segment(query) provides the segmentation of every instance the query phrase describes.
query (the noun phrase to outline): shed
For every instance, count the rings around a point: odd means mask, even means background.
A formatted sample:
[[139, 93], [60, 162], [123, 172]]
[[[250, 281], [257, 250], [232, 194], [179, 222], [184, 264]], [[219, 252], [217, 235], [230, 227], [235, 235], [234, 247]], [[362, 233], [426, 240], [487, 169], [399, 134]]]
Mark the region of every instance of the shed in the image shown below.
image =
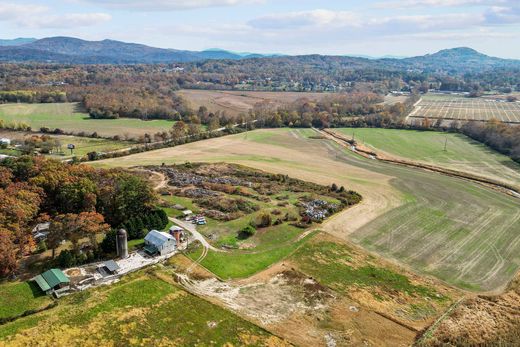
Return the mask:
[[184, 216], [189, 216], [193, 214], [194, 213], [190, 210], [185, 210], [182, 212]]
[[68, 277], [59, 269], [51, 269], [33, 278], [33, 279], [44, 292], [49, 293], [53, 292], [54, 290], [62, 288], [69, 285], [70, 281]]
[[176, 247], [176, 242], [175, 238], [171, 235], [164, 232], [160, 232], [156, 230], [152, 230], [146, 235], [145, 240], [145, 246], [144, 248], [146, 252], [152, 255], [157, 254], [164, 255], [175, 251]]
[[117, 273], [120, 269], [119, 265], [113, 260], [109, 260], [105, 262], [98, 268], [98, 270], [101, 274], [105, 276], [109, 275], [113, 275]]

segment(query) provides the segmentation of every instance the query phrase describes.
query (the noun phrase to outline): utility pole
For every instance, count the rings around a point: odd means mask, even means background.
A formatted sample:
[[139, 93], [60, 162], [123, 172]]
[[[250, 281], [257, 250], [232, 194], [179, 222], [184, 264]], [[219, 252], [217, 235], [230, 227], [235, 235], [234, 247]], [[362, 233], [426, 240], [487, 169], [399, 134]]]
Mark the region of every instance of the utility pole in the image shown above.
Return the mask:
[[448, 140], [447, 136], [446, 136], [444, 148], [444, 151], [447, 152], [447, 144]]

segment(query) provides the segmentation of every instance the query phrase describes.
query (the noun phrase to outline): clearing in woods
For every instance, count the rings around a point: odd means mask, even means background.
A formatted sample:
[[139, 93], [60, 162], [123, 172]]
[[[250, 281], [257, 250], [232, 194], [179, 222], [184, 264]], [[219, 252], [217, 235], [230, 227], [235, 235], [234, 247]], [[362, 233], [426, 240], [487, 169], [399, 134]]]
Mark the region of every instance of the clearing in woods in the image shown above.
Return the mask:
[[145, 121], [138, 119], [123, 118], [115, 119], [93, 119], [79, 107], [78, 103], [22, 104], [21, 104], [6, 104], [0, 105], [0, 119], [8, 123], [18, 123], [23, 122], [31, 126], [33, 130], [38, 130], [42, 127], [46, 127], [52, 129], [58, 128], [71, 133], [76, 133], [84, 132], [88, 134], [96, 132], [101, 136], [106, 137], [111, 137], [117, 135], [123, 137], [127, 134], [132, 138], [138, 137], [146, 133], [153, 134], [160, 131], [167, 131], [173, 126], [174, 122], [167, 120], [157, 120]]
[[410, 122], [421, 122], [425, 117], [434, 122], [438, 119], [444, 120], [449, 122], [454, 121], [487, 121], [493, 119], [497, 119], [506, 123], [520, 124], [520, 102], [508, 102], [497, 97], [496, 99], [482, 98], [471, 98], [458, 95], [425, 94], [416, 106], [414, 110], [408, 117]]
[[[446, 133], [431, 131], [425, 131], [390, 129], [362, 128], [343, 128], [341, 129], [332, 129], [349, 138], [354, 137], [358, 143], [386, 157], [409, 160], [416, 162], [424, 163], [486, 177], [513, 185], [520, 186], [520, 164], [480, 143], [473, 140], [462, 134]], [[446, 144], [446, 152], [444, 149]]]
[[423, 273], [431, 274], [454, 285], [477, 291], [489, 291], [503, 288], [514, 275], [520, 266], [519, 254], [520, 250], [520, 205], [517, 199], [468, 181], [411, 168], [393, 165], [359, 157], [332, 141], [310, 137], [317, 134], [311, 130], [278, 129], [256, 131], [98, 162], [101, 166], [134, 166], [150, 164], [196, 162], [232, 162], [321, 184], [328, 185], [334, 182], [359, 192], [364, 198], [362, 203], [340, 214], [323, 225], [324, 230], [341, 238], [351, 239], [369, 249], [404, 263]]
[[274, 105], [280, 105], [293, 102], [301, 98], [307, 98], [313, 100], [318, 100], [326, 96], [330, 95], [330, 93], [294, 92], [271, 92], [249, 91], [223, 91], [201, 90], [181, 90], [176, 93], [183, 97], [190, 105], [192, 109], [197, 109], [201, 106], [204, 106], [211, 112], [221, 111], [233, 116], [237, 116], [241, 113], [247, 114], [249, 110], [253, 108], [256, 103], [271, 103]]

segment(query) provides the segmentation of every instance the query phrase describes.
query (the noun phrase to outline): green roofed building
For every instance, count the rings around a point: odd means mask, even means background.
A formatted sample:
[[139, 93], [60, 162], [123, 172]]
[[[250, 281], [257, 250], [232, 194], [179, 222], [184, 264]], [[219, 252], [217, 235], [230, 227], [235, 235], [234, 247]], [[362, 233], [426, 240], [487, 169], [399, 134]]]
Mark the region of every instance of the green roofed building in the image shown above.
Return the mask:
[[48, 294], [54, 292], [55, 290], [63, 288], [69, 285], [70, 281], [68, 277], [59, 269], [51, 269], [33, 278], [33, 279], [38, 285], [42, 291]]

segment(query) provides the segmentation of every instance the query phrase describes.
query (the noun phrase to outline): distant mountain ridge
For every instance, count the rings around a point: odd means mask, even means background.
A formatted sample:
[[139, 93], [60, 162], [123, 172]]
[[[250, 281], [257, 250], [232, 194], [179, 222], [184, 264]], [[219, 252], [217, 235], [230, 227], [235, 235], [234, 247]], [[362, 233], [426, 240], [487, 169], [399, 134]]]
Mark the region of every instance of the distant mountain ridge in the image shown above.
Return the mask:
[[14, 39], [0, 39], [0, 46], [17, 46], [25, 44], [31, 43], [37, 40], [36, 38], [18, 38]]
[[314, 55], [300, 56], [268, 55], [252, 53], [240, 53], [215, 48], [202, 51], [193, 51], [157, 48], [139, 44], [106, 39], [101, 41], [88, 41], [71, 37], [51, 37], [37, 40], [28, 39], [3, 40], [6, 44], [0, 44], [0, 61], [9, 62], [39, 62], [93, 64], [144, 64], [167, 63], [186, 63], [210, 60], [231, 60], [238, 61], [246, 59], [280, 59], [284, 62], [291, 61], [295, 63], [318, 59], [335, 62], [345, 67], [358, 68], [365, 67], [403, 69], [415, 69], [423, 71], [470, 72], [486, 69], [501, 68], [520, 68], [520, 60], [506, 59], [491, 57], [466, 47], [446, 49], [433, 54], [408, 58], [392, 57], [375, 58], [355, 56], [332, 56]]
[[[154, 63], [189, 62], [213, 59], [229, 59], [236, 60], [249, 57], [222, 50], [192, 51], [157, 48], [139, 44], [106, 39], [101, 41], [88, 41], [71, 37], [49, 37], [16, 45], [12, 44], [0, 47], [0, 61], [11, 61], [15, 62], [26, 61], [66, 63], [82, 63], [123, 64]], [[257, 56], [264, 56], [259, 54]]]

